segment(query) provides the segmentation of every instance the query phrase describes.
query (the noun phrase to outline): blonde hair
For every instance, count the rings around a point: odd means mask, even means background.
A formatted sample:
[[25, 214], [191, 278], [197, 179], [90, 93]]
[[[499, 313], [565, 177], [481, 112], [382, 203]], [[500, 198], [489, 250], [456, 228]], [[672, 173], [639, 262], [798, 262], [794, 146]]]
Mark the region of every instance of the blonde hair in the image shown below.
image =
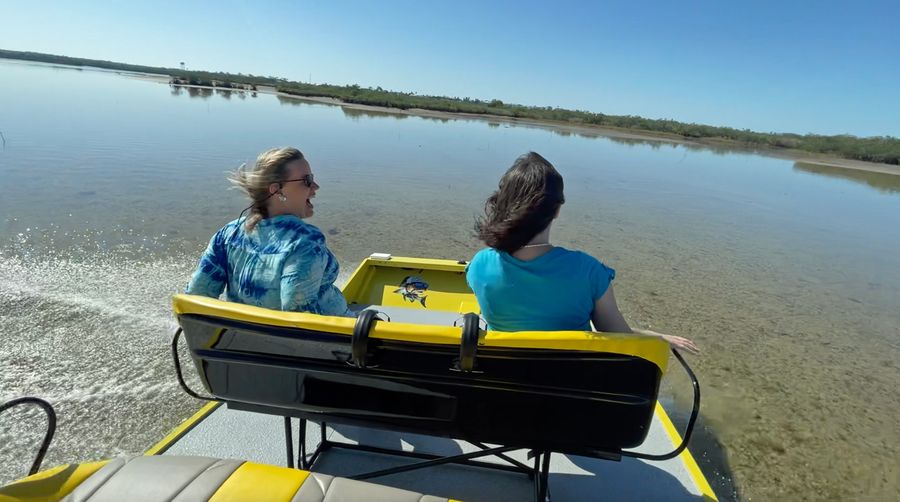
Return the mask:
[[297, 148], [288, 147], [271, 149], [263, 152], [259, 155], [254, 166], [250, 168], [243, 164], [228, 176], [228, 180], [237, 188], [244, 192], [252, 202], [249, 215], [245, 221], [245, 227], [247, 231], [253, 230], [260, 220], [268, 217], [267, 210], [265, 203], [272, 195], [269, 191], [269, 186], [273, 183], [279, 183], [286, 178], [286, 164], [296, 160], [303, 160], [304, 156]]

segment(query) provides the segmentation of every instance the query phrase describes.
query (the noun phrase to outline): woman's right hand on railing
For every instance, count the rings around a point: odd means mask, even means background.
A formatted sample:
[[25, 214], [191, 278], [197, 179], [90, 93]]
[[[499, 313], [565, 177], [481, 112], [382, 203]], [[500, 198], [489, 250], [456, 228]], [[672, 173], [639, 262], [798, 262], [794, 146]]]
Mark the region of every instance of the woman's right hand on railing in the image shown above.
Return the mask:
[[692, 354], [699, 354], [700, 350], [692, 340], [683, 337], [668, 335], [645, 329], [632, 328], [632, 331], [636, 333], [660, 337], [667, 341], [674, 348], [688, 352]]

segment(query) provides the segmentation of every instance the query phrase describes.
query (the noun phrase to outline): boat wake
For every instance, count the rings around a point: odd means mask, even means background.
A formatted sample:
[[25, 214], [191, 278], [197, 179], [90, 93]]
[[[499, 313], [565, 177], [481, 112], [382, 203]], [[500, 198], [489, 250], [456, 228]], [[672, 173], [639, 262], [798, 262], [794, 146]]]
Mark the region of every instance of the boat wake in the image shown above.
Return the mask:
[[[140, 453], [199, 406], [177, 390], [169, 354], [169, 338], [176, 326], [169, 303], [171, 295], [181, 290], [191, 271], [193, 258], [179, 262], [168, 259], [125, 260], [100, 257], [85, 261], [48, 257], [32, 258], [0, 253], [0, 395], [0, 401], [28, 394], [43, 397], [56, 407], [59, 421], [56, 436], [45, 461], [46, 466], [82, 459], [102, 458], [125, 453]], [[11, 410], [3, 415], [4, 428], [0, 432], [0, 483], [22, 477], [42, 436], [45, 422], [38, 410]]]

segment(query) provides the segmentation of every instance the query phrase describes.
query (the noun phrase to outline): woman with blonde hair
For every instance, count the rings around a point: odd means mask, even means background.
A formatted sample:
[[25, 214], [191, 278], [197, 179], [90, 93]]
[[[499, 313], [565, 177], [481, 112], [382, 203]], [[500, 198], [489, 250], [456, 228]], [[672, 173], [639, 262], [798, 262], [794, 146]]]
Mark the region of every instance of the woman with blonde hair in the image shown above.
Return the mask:
[[554, 246], [550, 241], [550, 229], [564, 202], [563, 179], [550, 162], [535, 152], [530, 152], [519, 157], [501, 178], [498, 188], [485, 202], [485, 215], [475, 224], [479, 237], [488, 247], [478, 252], [467, 267], [467, 282], [475, 294], [484, 317], [490, 329], [501, 331], [530, 331], [591, 330], [591, 323], [597, 331], [624, 333], [635, 332], [664, 338], [674, 347], [697, 353], [698, 349], [692, 341], [685, 338], [630, 328], [618, 309], [612, 288], [615, 271], [587, 253]]
[[261, 153], [252, 169], [242, 166], [231, 175], [230, 181], [247, 195], [252, 203], [237, 219], [227, 224], [212, 237], [186, 289], [187, 293], [217, 298], [225, 291], [227, 300], [277, 310], [310, 312], [323, 315], [353, 316], [341, 292], [334, 286], [339, 270], [337, 261], [326, 245], [324, 236], [318, 228], [303, 221], [314, 214], [312, 201], [319, 187], [315, 181], [309, 164], [300, 151], [294, 148], [276, 148]]

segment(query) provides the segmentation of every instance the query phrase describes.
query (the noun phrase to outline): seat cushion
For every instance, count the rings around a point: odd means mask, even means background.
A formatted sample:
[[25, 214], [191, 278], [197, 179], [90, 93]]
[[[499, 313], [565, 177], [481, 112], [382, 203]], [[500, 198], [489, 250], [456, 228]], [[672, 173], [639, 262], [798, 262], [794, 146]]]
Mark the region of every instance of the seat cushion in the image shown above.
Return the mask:
[[75, 465], [52, 469], [0, 488], [0, 502], [22, 501], [107, 502], [131, 501], [136, 502], [187, 502], [198, 501], [221, 502], [253, 501], [316, 502], [448, 502], [446, 498], [433, 497], [410, 491], [288, 468], [242, 461], [190, 456], [167, 456], [120, 457], [101, 464], [85, 464], [88, 468]]

